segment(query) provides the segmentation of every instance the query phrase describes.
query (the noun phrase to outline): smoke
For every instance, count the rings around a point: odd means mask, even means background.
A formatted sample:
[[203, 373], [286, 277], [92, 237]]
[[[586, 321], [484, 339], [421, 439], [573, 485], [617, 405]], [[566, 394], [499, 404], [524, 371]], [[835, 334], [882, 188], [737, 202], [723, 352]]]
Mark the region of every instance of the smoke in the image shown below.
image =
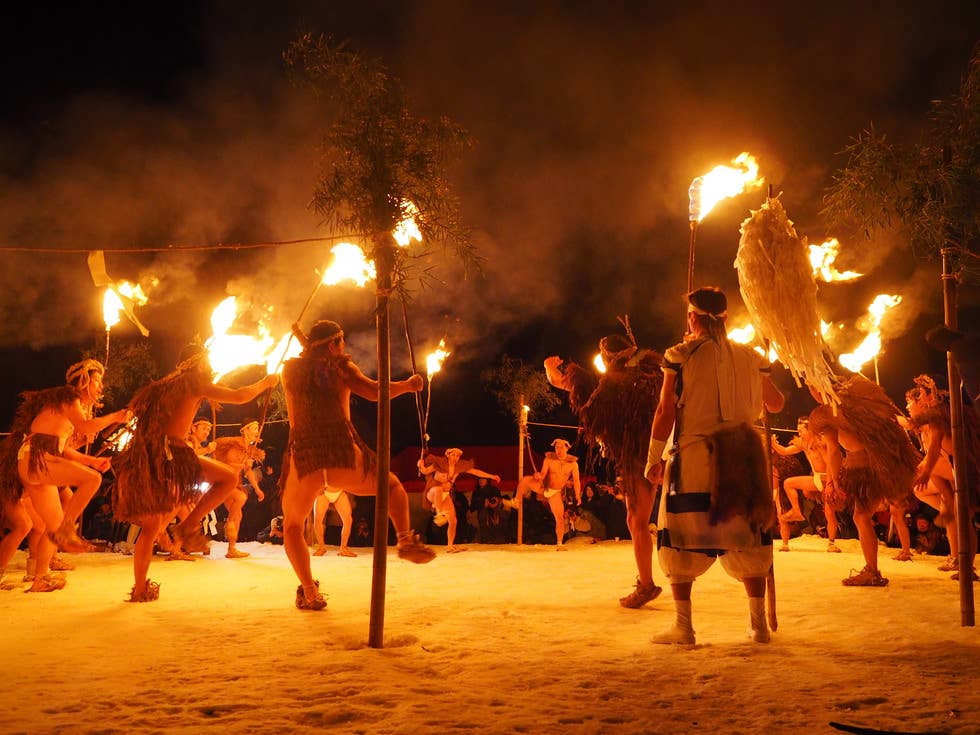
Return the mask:
[[[600, 336], [619, 329], [615, 316], [629, 312], [641, 342], [659, 347], [681, 336], [688, 237], [687, 190], [692, 178], [746, 149], [756, 155], [801, 232], [823, 238], [819, 201], [844, 144], [869, 122], [904, 133], [910, 121], [922, 120], [928, 100], [955, 90], [979, 14], [974, 4], [951, 2], [889, 14], [857, 4], [823, 4], [801, 13], [789, 7], [737, 9], [705, 2], [679, 5], [559, 2], [463, 4], [445, 1], [314, 8], [286, 1], [270, 12], [232, 2], [211, 4], [185, 42], [197, 44], [197, 62], [156, 95], [93, 85], [64, 98], [40, 126], [6, 125], [0, 130], [0, 151], [7, 173], [0, 180], [0, 243], [6, 246], [104, 249], [113, 277], [159, 279], [142, 314], [152, 333], [207, 333], [207, 314], [228, 293], [247, 296], [271, 311], [283, 331], [299, 314], [327, 257], [329, 243], [215, 253], [182, 250], [121, 254], [122, 249], [328, 237], [308, 208], [316, 173], [322, 122], [312, 115], [305, 91], [289, 87], [278, 55], [300, 30], [325, 31], [370, 55], [380, 55], [404, 82], [420, 114], [451, 116], [470, 130], [478, 144], [453, 172], [465, 219], [475, 227], [474, 242], [485, 259], [482, 275], [467, 270], [450, 255], [433, 255], [439, 282], [417, 291], [407, 311], [420, 351], [445, 335], [459, 360], [494, 361], [506, 346], [523, 345], [530, 360], [557, 350], [588, 356]], [[14, 255], [0, 282], [0, 347], [42, 347], [101, 329], [101, 310], [81, 255]], [[697, 280], [737, 293], [733, 263], [740, 222], [765, 196], [757, 191], [721, 204], [698, 229]], [[375, 350], [356, 334], [373, 330], [373, 293], [337, 287], [317, 294], [303, 320], [331, 317], [345, 324], [359, 359], [371, 359]], [[899, 242], [885, 242], [842, 266], [882, 274]], [[406, 368], [406, 350], [395, 347], [396, 366]], [[402, 327], [397, 302], [392, 324]]]

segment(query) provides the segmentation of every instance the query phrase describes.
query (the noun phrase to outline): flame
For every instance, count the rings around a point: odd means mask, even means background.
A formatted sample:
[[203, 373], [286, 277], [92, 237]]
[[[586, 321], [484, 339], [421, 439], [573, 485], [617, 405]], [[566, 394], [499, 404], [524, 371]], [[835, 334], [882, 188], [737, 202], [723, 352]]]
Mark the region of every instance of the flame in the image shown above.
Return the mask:
[[838, 359], [841, 365], [852, 372], [858, 373], [866, 363], [872, 360], [880, 353], [882, 346], [880, 327], [886, 312], [902, 302], [902, 297], [897, 295], [879, 294], [874, 299], [868, 308], [868, 334], [859, 346], [853, 352], [841, 354]]
[[[733, 328], [727, 332], [727, 336], [730, 341], [740, 344], [748, 345], [756, 340], [756, 333], [753, 324], [749, 323], [744, 327], [739, 327]], [[780, 358], [775, 348], [771, 344], [767, 355], [765, 350], [762, 346], [756, 345], [752, 348], [759, 354], [768, 358], [770, 364]]]
[[833, 266], [839, 252], [840, 244], [836, 238], [832, 238], [819, 245], [809, 244], [809, 257], [814, 277], [819, 276], [824, 282], [845, 281], [861, 278], [864, 274], [853, 271], [840, 272]]
[[273, 350], [275, 342], [265, 324], [259, 320], [257, 327], [258, 335], [234, 334], [228, 333], [240, 313], [236, 297], [230, 296], [223, 300], [212, 313], [211, 322], [213, 335], [205, 344], [216, 381], [239, 367], [253, 365], [269, 365], [269, 355]]
[[107, 333], [113, 327], [119, 323], [121, 318], [120, 313], [125, 312], [127, 307], [123, 300], [128, 300], [133, 305], [141, 306], [146, 304], [148, 299], [140, 286], [131, 284], [127, 281], [123, 280], [106, 287], [103, 302], [103, 317]]
[[281, 374], [285, 360], [297, 357], [301, 355], [303, 350], [302, 346], [297, 340], [293, 339], [291, 333], [288, 333], [279, 340], [279, 342], [268, 355], [266, 360], [267, 374], [277, 373]]
[[718, 165], [708, 173], [693, 180], [689, 189], [689, 197], [690, 205], [689, 214], [691, 222], [700, 222], [706, 217], [719, 201], [739, 194], [749, 188], [754, 188], [762, 185], [763, 181], [758, 175], [758, 164], [755, 157], [744, 151], [731, 161], [736, 167]]
[[605, 374], [607, 370], [606, 366], [600, 352], [594, 356], [593, 362], [595, 369], [601, 374]]
[[115, 290], [107, 286], [103, 300], [103, 315], [105, 326], [107, 332], [120, 321], [120, 313], [124, 308], [123, 304]]
[[426, 358], [427, 376], [431, 381], [432, 376], [440, 370], [443, 362], [451, 353], [445, 350], [445, 340], [441, 339], [436, 350], [428, 354]]
[[413, 241], [422, 242], [422, 236], [415, 218], [419, 213], [417, 206], [412, 202], [406, 201], [403, 206], [405, 216], [398, 224], [392, 234], [398, 245], [402, 247], [407, 247]]
[[374, 262], [367, 259], [359, 246], [349, 243], [339, 243], [330, 249], [334, 257], [330, 265], [324, 272], [321, 279], [322, 285], [335, 285], [345, 280], [352, 280], [358, 287], [363, 287], [368, 280], [376, 279], [376, 270]]

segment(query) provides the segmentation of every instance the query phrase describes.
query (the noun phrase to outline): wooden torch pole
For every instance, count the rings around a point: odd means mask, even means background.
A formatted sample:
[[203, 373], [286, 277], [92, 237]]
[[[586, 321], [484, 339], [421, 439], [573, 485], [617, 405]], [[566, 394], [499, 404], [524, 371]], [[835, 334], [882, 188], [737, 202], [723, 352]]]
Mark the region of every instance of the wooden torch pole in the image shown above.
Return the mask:
[[[975, 626], [975, 616], [973, 586], [973, 544], [968, 542], [971, 534], [975, 534], [971, 521], [966, 470], [967, 455], [964, 430], [961, 380], [957, 366], [951, 353], [947, 353], [947, 362], [955, 487], [956, 527], [960, 544], [958, 557], [961, 618], [961, 627]], [[943, 295], [945, 326], [953, 330], [958, 328], [956, 276], [952, 269], [951, 259], [955, 249], [947, 246], [941, 250]]]
[[[524, 456], [527, 413], [524, 407], [524, 395], [521, 393], [520, 400], [518, 430], [519, 428], [518, 445], [518, 453], [517, 486], [515, 490], [515, 496], [517, 496], [520, 489], [524, 474]], [[517, 509], [518, 514], [517, 533], [517, 544], [522, 546], [523, 538], [523, 498], [519, 498]]]
[[376, 315], [379, 395], [377, 414], [377, 486], [375, 508], [373, 559], [369, 627], [369, 647], [383, 648], [389, 499], [391, 390], [390, 339], [389, 308], [394, 264], [394, 244], [389, 236], [377, 251], [377, 306]]

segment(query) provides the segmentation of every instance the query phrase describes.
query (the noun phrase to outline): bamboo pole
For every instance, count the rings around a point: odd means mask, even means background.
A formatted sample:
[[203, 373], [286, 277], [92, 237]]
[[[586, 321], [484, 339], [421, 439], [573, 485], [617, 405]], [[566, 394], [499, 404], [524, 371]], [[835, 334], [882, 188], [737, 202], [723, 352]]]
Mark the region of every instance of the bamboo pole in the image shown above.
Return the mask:
[[391, 389], [390, 340], [389, 308], [394, 254], [394, 248], [390, 235], [378, 249], [376, 260], [377, 264], [377, 304], [376, 315], [379, 395], [377, 414], [377, 486], [375, 506], [374, 538], [368, 645], [373, 648], [383, 648], [389, 497]]
[[[520, 397], [518, 430], [519, 428], [518, 445], [518, 464], [517, 475], [518, 483], [514, 494], [517, 495], [520, 491], [521, 483], [523, 479], [524, 467], [524, 454], [527, 414], [524, 407], [524, 395], [521, 393]], [[518, 501], [517, 545], [522, 545], [523, 541], [523, 499], [521, 496]]]
[[[966, 472], [967, 455], [963, 421], [963, 410], [961, 380], [957, 366], [952, 354], [947, 351], [947, 364], [955, 486], [956, 524], [960, 545], [958, 557], [961, 621], [961, 627], [971, 627], [975, 625], [973, 582], [974, 545], [970, 536], [975, 533], [971, 523]], [[951, 247], [941, 249], [943, 297], [945, 326], [953, 330], [958, 329], [958, 298], [955, 275], [952, 270], [951, 257], [955, 249]]]
[[[770, 412], [763, 401], [763, 419], [765, 438], [767, 473], [771, 487], [774, 504], [778, 494], [779, 483], [774, 471], [773, 448], [772, 444], [773, 436], [770, 418]], [[772, 563], [767, 574], [766, 583], [767, 616], [769, 626], [772, 631], [776, 631], [778, 627], [778, 622], [776, 610], [776, 596], [774, 567]], [[767, 359], [770, 351], [770, 340], [766, 337], [763, 341], [765, 352], [765, 359]], [[776, 509], [777, 514], [779, 510], [778, 503]]]

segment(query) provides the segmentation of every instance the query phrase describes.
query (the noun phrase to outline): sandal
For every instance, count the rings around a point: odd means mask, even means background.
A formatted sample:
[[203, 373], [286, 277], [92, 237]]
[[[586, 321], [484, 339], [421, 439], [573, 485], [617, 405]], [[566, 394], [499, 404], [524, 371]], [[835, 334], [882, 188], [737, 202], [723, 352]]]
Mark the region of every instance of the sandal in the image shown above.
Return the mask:
[[895, 560], [900, 561], [913, 561], [913, 556], [910, 550], [901, 550], [894, 558]]
[[326, 545], [320, 545], [312, 552], [312, 556], [320, 557], [325, 555], [327, 551]]
[[66, 585], [66, 579], [63, 577], [47, 574], [35, 577], [32, 586], [24, 592], [49, 592], [63, 589]]
[[233, 559], [245, 558], [250, 556], [250, 553], [238, 550], [239, 549], [229, 549], [226, 554], [226, 558]]
[[942, 572], [954, 571], [958, 571], [959, 569], [958, 559], [953, 556], [948, 556], [944, 562], [937, 569]]
[[358, 555], [347, 547], [343, 547], [338, 551], [338, 555], [344, 557], [357, 557]]
[[842, 550], [838, 547], [834, 541], [830, 541], [828, 544], [827, 551], [829, 553], [842, 553]]
[[49, 566], [50, 569], [56, 571], [67, 571], [75, 569], [75, 565], [56, 556], [53, 556], [50, 561]]
[[857, 572], [852, 571], [851, 575], [842, 581], [843, 586], [865, 586], [882, 587], [887, 585], [889, 580], [881, 576], [880, 572], [876, 571], [872, 571], [869, 567], [865, 566], [861, 571]]
[[159, 598], [160, 584], [147, 579], [144, 590], [139, 596], [135, 592], [135, 586], [132, 588], [130, 597], [128, 601], [140, 603], [154, 601]]
[[404, 537], [399, 539], [398, 546], [398, 554], [399, 558], [418, 564], [428, 563], [435, 558], [435, 552], [430, 548], [421, 542], [420, 537], [409, 532]]
[[619, 600], [621, 606], [630, 609], [637, 609], [649, 602], [657, 598], [662, 592], [662, 588], [653, 583], [645, 585], [637, 578], [634, 591], [628, 595]]
[[176, 546], [169, 554], [166, 559], [166, 561], [196, 561], [196, 558], [185, 552], [176, 550]]
[[[951, 580], [955, 581], [959, 581], [961, 573], [957, 572], [951, 575]], [[975, 569], [973, 572], [973, 581], [975, 582], [980, 581], [980, 576], [979, 578]]]
[[319, 580], [315, 580], [313, 585], [311, 585], [313, 593], [311, 598], [307, 598], [303, 585], [299, 585], [296, 592], [295, 605], [299, 610], [306, 610], [319, 611], [327, 608], [327, 603], [324, 597], [319, 591]]

